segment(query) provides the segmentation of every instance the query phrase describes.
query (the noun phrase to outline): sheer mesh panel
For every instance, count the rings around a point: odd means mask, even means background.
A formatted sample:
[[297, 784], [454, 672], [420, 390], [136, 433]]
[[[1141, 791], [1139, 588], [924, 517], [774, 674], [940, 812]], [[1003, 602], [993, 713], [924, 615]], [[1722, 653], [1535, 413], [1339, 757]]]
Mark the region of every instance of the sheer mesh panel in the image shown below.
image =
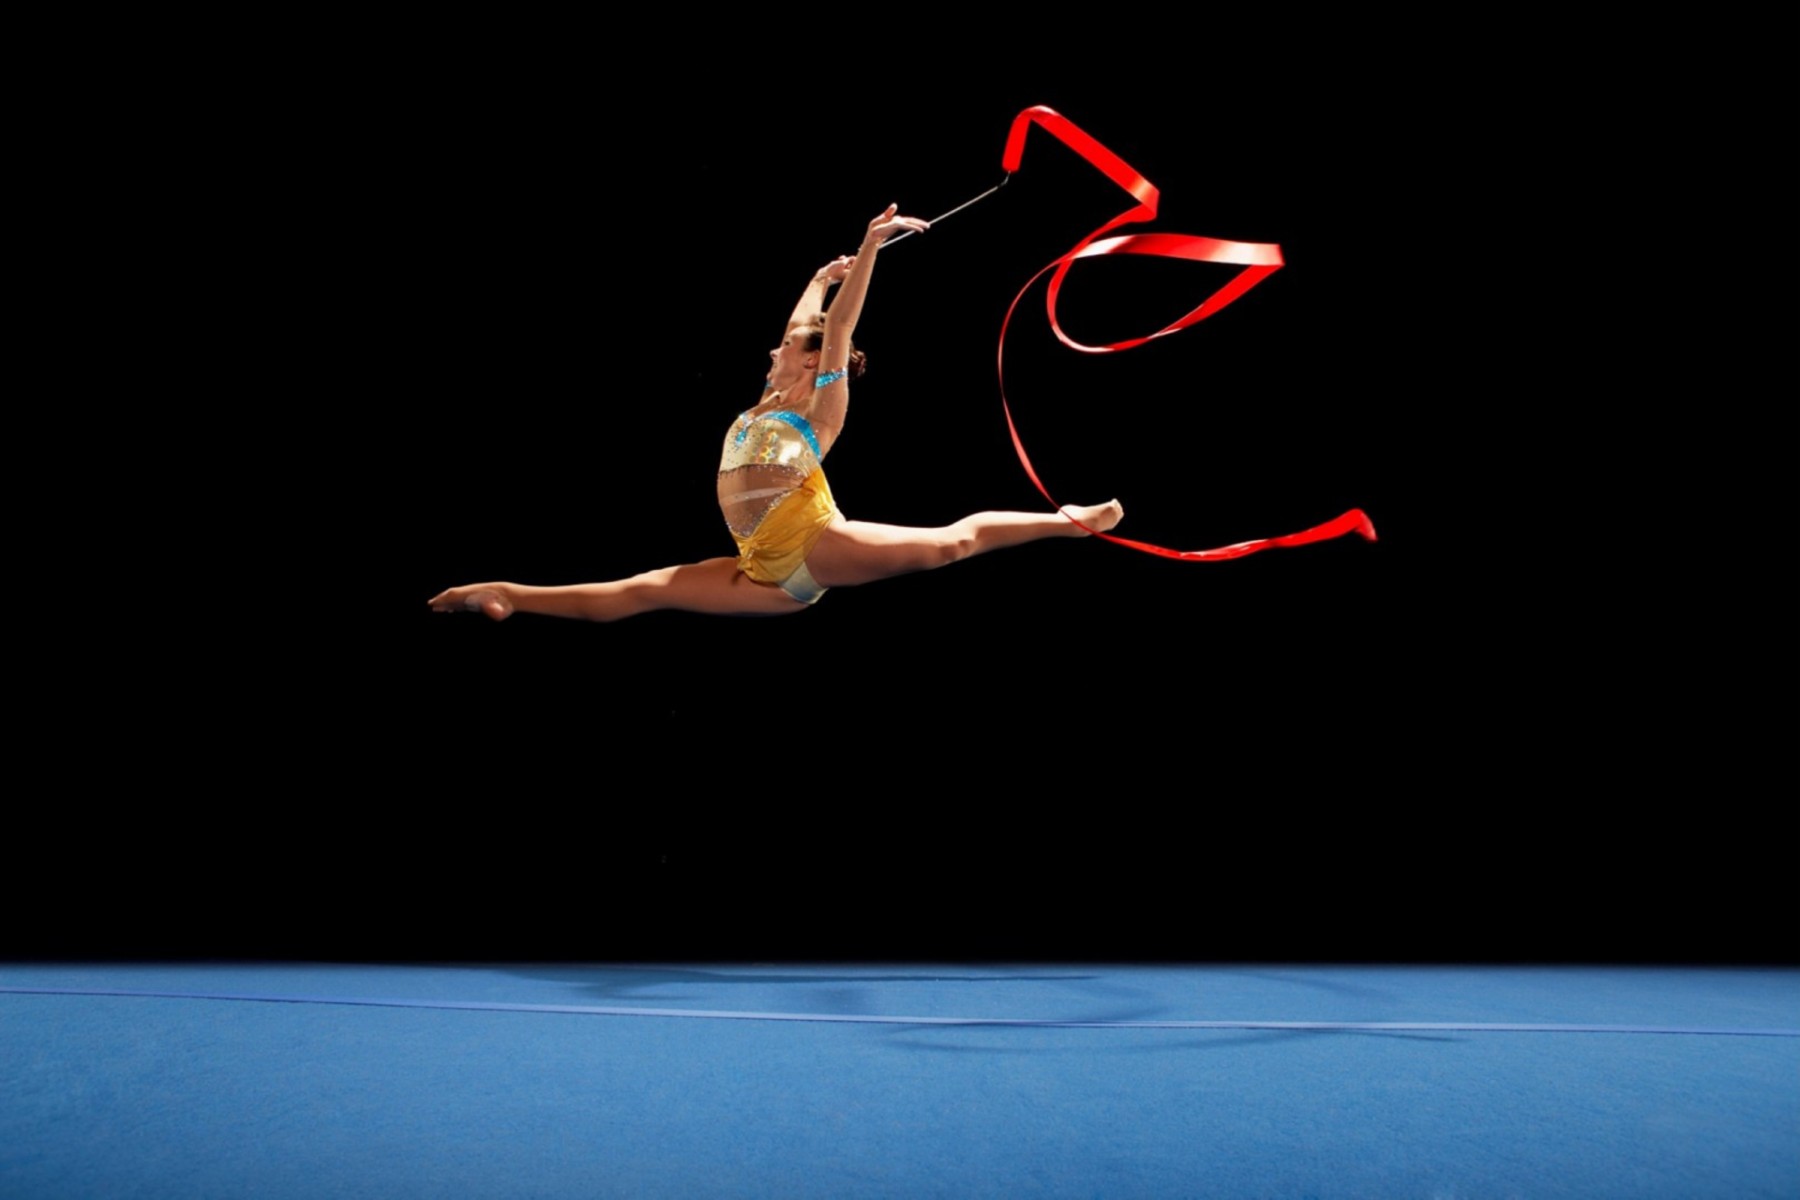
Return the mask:
[[734, 533], [747, 538], [778, 501], [803, 483], [820, 466], [811, 425], [801, 416], [784, 412], [773, 412], [754, 417], [744, 414], [726, 435], [721, 457], [717, 488], [720, 505], [727, 523]]

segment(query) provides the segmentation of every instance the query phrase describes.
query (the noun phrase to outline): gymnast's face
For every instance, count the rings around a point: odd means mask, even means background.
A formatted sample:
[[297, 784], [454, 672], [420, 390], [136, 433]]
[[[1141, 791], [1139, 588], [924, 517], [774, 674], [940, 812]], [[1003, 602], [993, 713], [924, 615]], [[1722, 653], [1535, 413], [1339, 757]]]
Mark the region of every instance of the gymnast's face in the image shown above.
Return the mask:
[[769, 379], [778, 386], [783, 386], [807, 372], [816, 368], [818, 352], [806, 349], [807, 330], [793, 330], [785, 336], [780, 346], [771, 352], [772, 366]]

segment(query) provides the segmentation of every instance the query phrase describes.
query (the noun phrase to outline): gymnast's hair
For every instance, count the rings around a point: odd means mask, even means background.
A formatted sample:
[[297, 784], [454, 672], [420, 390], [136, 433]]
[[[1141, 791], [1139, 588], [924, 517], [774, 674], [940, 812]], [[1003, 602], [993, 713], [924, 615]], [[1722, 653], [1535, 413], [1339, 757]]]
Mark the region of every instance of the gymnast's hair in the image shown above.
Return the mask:
[[[804, 335], [803, 348], [808, 351], [818, 351], [823, 349], [824, 316], [822, 315], [812, 322], [795, 326], [794, 332]], [[851, 380], [860, 379], [866, 368], [866, 355], [855, 347], [852, 341], [847, 368]]]

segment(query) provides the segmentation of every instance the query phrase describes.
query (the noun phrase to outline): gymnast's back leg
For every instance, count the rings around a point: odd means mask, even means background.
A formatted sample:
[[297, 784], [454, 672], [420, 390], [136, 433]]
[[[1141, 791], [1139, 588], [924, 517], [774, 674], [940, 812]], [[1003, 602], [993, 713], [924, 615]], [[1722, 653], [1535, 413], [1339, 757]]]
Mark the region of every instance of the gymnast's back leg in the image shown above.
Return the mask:
[[723, 557], [641, 573], [618, 581], [561, 586], [539, 587], [508, 582], [487, 582], [446, 589], [428, 602], [438, 612], [479, 611], [497, 621], [521, 612], [606, 622], [666, 609], [721, 615], [776, 615], [804, 611], [807, 606], [772, 585], [757, 583], [741, 573], [734, 558]]

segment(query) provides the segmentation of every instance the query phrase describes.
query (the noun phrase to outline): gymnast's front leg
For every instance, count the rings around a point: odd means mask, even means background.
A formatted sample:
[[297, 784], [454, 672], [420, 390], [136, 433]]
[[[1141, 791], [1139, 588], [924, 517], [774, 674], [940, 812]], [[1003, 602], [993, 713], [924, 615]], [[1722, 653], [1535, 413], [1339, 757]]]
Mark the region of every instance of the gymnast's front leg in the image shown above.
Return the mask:
[[855, 586], [907, 574], [931, 570], [968, 557], [1049, 538], [1081, 538], [1114, 528], [1123, 517], [1123, 506], [1116, 499], [1096, 506], [1066, 506], [1059, 512], [987, 511], [973, 514], [950, 525], [936, 528], [886, 525], [838, 518], [823, 534], [806, 562], [813, 577], [822, 587]]

